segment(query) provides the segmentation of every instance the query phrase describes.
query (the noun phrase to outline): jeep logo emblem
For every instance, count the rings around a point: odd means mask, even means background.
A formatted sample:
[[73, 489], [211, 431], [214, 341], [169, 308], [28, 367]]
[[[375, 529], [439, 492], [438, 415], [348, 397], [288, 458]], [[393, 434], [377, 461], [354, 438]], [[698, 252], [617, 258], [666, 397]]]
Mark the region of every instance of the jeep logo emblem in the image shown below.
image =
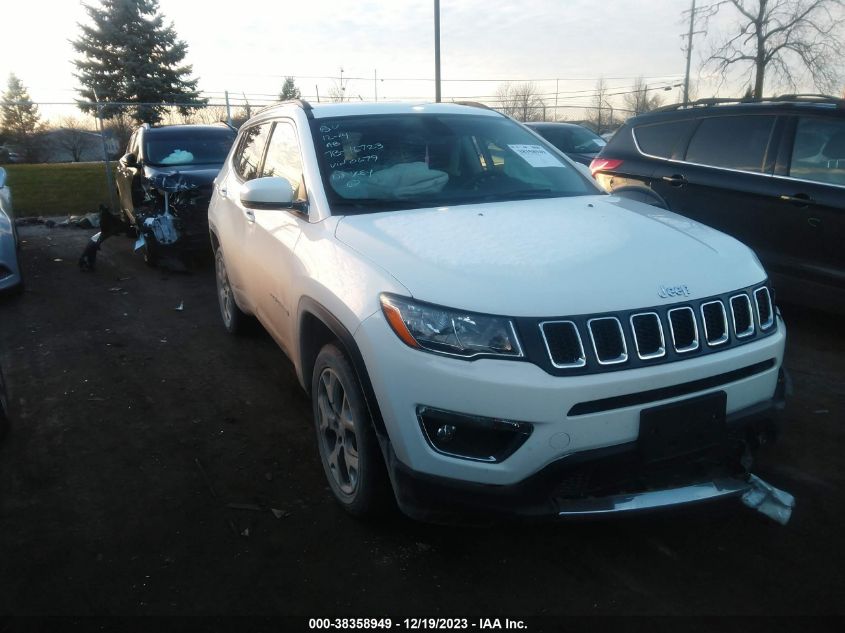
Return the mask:
[[658, 291], [658, 295], [662, 298], [668, 298], [684, 296], [689, 296], [690, 292], [688, 288], [685, 284], [674, 286], [659, 286]]

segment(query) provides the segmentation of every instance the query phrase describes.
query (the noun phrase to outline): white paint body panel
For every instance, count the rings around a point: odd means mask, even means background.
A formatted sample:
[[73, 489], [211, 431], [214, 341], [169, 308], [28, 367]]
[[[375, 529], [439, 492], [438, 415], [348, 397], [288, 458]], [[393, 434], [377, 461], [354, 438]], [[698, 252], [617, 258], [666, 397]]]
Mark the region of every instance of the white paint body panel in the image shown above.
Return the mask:
[[[353, 335], [366, 365], [397, 459], [418, 472], [489, 484], [513, 484], [573, 452], [630, 442], [637, 438], [640, 409], [672, 400], [571, 418], [566, 413], [577, 403], [684, 383], [774, 359], [771, 370], [718, 388], [727, 392], [728, 413], [772, 399], [783, 354], [786, 331], [781, 322], [776, 334], [717, 353], [652, 367], [556, 378], [530, 362], [484, 359], [470, 362], [410, 349], [390, 330], [380, 309], [379, 294], [389, 292], [468, 311], [510, 316], [555, 317], [640, 308], [659, 304], [658, 287], [686, 285], [691, 295], [665, 301], [670, 303], [720, 294], [763, 282], [766, 275], [753, 253], [734, 239], [688, 219], [647, 205], [605, 195], [495, 203], [332, 217], [323, 188], [306, 113], [298, 106], [284, 105], [262, 112], [247, 123], [286, 118], [297, 128], [309, 205], [308, 216], [292, 211], [255, 210], [251, 221], [239, 201], [240, 182], [231, 169], [231, 156], [219, 174], [209, 212], [210, 227], [222, 250], [239, 307], [257, 316], [293, 362], [304, 386], [311, 378], [302, 375], [297, 314], [303, 298], [319, 302]], [[427, 445], [414, 414], [417, 405], [534, 423], [535, 429], [526, 443], [503, 463], [493, 464], [463, 460], [436, 453]], [[314, 107], [313, 117], [416, 111], [488, 113], [481, 109], [445, 104], [334, 104]]]

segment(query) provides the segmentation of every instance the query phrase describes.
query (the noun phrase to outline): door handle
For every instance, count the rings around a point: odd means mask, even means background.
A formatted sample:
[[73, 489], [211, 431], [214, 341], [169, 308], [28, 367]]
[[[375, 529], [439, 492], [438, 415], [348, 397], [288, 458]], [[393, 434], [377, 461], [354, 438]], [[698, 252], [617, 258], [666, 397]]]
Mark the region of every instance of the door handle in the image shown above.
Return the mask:
[[813, 228], [817, 228], [821, 226], [822, 222], [821, 218], [815, 217], [808, 217], [807, 219], [807, 223]]
[[685, 176], [678, 174], [668, 176], [663, 176], [662, 180], [666, 182], [672, 186], [678, 187], [686, 184], [687, 180]]
[[799, 193], [794, 195], [780, 195], [781, 200], [789, 202], [798, 206], [804, 206], [816, 204], [815, 200], [808, 195], [803, 193]]
[[228, 194], [227, 188], [224, 186], [219, 186], [218, 189], [219, 195], [223, 198], [227, 198]]
[[248, 222], [255, 222], [255, 216], [254, 211], [245, 208], [244, 213]]

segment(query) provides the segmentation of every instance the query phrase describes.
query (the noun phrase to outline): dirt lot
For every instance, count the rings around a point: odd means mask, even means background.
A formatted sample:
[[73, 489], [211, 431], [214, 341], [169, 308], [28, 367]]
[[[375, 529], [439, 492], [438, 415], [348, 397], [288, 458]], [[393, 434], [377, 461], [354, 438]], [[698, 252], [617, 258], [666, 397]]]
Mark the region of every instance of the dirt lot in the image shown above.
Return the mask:
[[[312, 438], [309, 403], [299, 389], [289, 362], [265, 334], [238, 340], [226, 335], [218, 319], [211, 266], [189, 274], [169, 275], [146, 267], [124, 237], [106, 242], [95, 274], [80, 273], [75, 265], [88, 234], [76, 229], [23, 228], [26, 293], [0, 305], [0, 355], [12, 395], [14, 426], [0, 450], [0, 614], [266, 614], [399, 616], [574, 614], [841, 614], [845, 608], [845, 477], [842, 465], [845, 448], [845, 339], [837, 319], [785, 306], [789, 329], [788, 367], [795, 383], [784, 435], [755, 472], [796, 495], [798, 504], [791, 523], [785, 528], [733, 502], [715, 507], [607, 522], [470, 529], [423, 526], [397, 516], [378, 524], [360, 523], [346, 516], [329, 497]], [[283, 515], [233, 508], [228, 504], [253, 504], [280, 510]]]

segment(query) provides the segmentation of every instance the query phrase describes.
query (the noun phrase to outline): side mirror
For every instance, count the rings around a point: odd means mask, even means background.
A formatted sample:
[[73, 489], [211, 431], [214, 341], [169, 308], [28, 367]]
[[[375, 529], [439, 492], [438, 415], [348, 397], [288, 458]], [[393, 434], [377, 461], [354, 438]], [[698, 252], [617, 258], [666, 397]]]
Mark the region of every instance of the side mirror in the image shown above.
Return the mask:
[[282, 177], [263, 177], [246, 182], [241, 188], [240, 199], [244, 206], [249, 208], [275, 210], [293, 208], [293, 193], [292, 186], [288, 180]]
[[125, 166], [130, 167], [135, 167], [138, 163], [136, 155], [130, 152], [125, 154], [120, 160]]
[[4, 168], [0, 167], [0, 189], [1, 189], [6, 186], [5, 185], [6, 177], [6, 172]]

